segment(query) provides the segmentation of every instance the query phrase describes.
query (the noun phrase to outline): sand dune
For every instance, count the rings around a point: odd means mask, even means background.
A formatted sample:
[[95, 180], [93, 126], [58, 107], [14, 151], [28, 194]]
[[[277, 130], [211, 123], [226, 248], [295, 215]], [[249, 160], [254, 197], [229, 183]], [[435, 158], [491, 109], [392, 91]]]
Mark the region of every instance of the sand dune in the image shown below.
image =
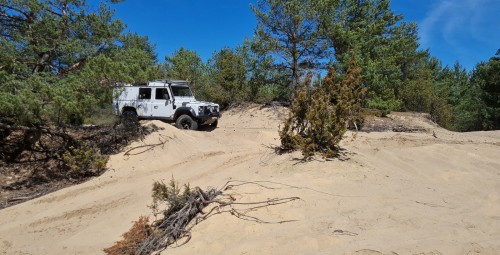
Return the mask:
[[[341, 145], [345, 150], [341, 159], [326, 161], [320, 159], [305, 163], [298, 161], [299, 153], [276, 155], [271, 147], [279, 144], [277, 129], [286, 112], [281, 108], [264, 108], [252, 106], [244, 110], [232, 110], [224, 114], [218, 128], [210, 132], [181, 131], [168, 124], [156, 121], [150, 122], [165, 129], [127, 147], [132, 151], [112, 156], [109, 163], [110, 170], [100, 177], [0, 211], [0, 254], [103, 254], [102, 249], [111, 245], [142, 215], [150, 215], [151, 185], [156, 180], [170, 180], [173, 175], [178, 182], [203, 187], [219, 187], [229, 180], [260, 181], [262, 185], [246, 185], [230, 190], [239, 201], [252, 201], [297, 196], [302, 199], [288, 203], [246, 212], [248, 215], [269, 223], [241, 220], [227, 213], [214, 215], [194, 227], [191, 240], [182, 246], [165, 250], [162, 254], [440, 254], [500, 254], [500, 131], [464, 133], [449, 132], [416, 115], [394, 114], [393, 119], [399, 123], [408, 122], [422, 128], [425, 132], [405, 133], [387, 132], [347, 133]], [[162, 146], [134, 148], [138, 146], [165, 142]]]

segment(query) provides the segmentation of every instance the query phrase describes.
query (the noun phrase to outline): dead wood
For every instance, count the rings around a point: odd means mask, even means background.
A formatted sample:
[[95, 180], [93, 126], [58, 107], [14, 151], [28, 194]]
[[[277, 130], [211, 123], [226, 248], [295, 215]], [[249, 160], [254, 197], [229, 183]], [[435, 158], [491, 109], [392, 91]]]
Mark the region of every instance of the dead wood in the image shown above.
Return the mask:
[[[159, 138], [160, 142], [159, 143], [153, 144], [149, 144], [137, 146], [129, 149], [124, 153], [124, 156], [138, 155], [146, 152], [155, 148], [159, 146], [162, 146], [162, 149], [165, 144], [167, 142]], [[145, 148], [139, 152], [131, 153], [133, 151], [139, 149], [143, 149], [141, 148]]]
[[394, 132], [426, 132], [427, 130], [423, 128], [409, 127], [404, 126], [400, 125], [393, 127], [392, 130]]
[[[237, 202], [233, 195], [223, 193], [238, 186], [254, 184], [262, 188], [272, 188], [267, 186], [262, 185], [257, 182], [234, 183], [234, 181], [229, 181], [220, 189], [211, 188], [204, 192], [200, 187], [196, 187], [184, 206], [179, 210], [169, 215], [152, 223], [153, 230], [151, 234], [140, 246], [135, 253], [137, 255], [146, 255], [161, 251], [173, 245], [179, 246], [188, 242], [191, 238], [191, 230], [193, 226], [215, 214], [228, 213], [240, 219], [262, 223], [272, 224], [289, 222], [294, 220], [286, 220], [273, 222], [264, 220], [249, 214], [250, 212], [262, 208], [291, 202], [300, 199], [299, 197], [275, 198], [271, 198], [263, 201], [249, 202]], [[207, 212], [203, 212], [203, 209], [209, 206], [212, 208]], [[244, 208], [237, 208], [239, 206]]]
[[8, 200], [7, 199], [7, 203], [10, 203], [19, 201], [30, 200], [37, 197], [41, 195], [41, 193], [37, 193], [29, 196], [18, 197], [12, 198]]

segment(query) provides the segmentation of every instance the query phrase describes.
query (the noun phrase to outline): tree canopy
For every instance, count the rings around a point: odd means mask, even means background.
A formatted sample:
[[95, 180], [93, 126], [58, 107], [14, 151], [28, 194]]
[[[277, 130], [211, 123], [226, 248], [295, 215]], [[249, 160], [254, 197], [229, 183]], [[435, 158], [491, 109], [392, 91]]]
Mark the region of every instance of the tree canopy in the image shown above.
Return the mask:
[[145, 36], [124, 32], [125, 24], [114, 17], [113, 7], [119, 0], [103, 2], [94, 7], [84, 0], [0, 0], [0, 115], [20, 124], [38, 125], [42, 123], [82, 123], [99, 107], [105, 107], [111, 100], [110, 88], [118, 83], [131, 83], [153, 79], [164, 78], [189, 80], [197, 96], [206, 100], [214, 100], [226, 106], [243, 101], [268, 102], [275, 100], [292, 102], [301, 85], [308, 76], [316, 87], [331, 66], [340, 78], [346, 75], [351, 58], [355, 57], [357, 66], [360, 70], [360, 87], [367, 90], [366, 97], [361, 103], [362, 107], [376, 109], [385, 114], [395, 110], [429, 112], [438, 123], [447, 128], [460, 131], [499, 129], [498, 77], [500, 57], [498, 53], [487, 61], [478, 64], [472, 72], [467, 72], [458, 62], [454, 67], [444, 66], [418, 43], [419, 37], [417, 23], [406, 20], [390, 8], [390, 0], [259, 0], [251, 6], [257, 22], [252, 38], [245, 38], [241, 44], [216, 50], [210, 59], [203, 61], [195, 49], [179, 48], [172, 55], [164, 57], [165, 63], [158, 63], [154, 45]]
[[320, 35], [318, 28], [319, 24], [315, 16], [316, 12], [316, 1], [302, 0], [278, 1], [280, 0], [259, 0], [256, 6], [250, 5], [257, 19], [257, 24], [256, 33], [266, 49], [270, 54], [274, 54], [282, 60], [281, 64], [290, 74], [290, 87], [292, 98], [296, 88], [300, 77], [306, 75], [305, 71], [312, 69], [319, 68], [328, 54], [325, 38]]
[[[0, 5], [0, 50], [2, 54], [0, 58], [0, 115], [20, 124], [37, 125], [48, 123], [81, 123], [97, 107], [108, 104], [111, 98], [111, 87], [117, 82], [132, 82], [146, 80], [152, 77], [157, 77], [161, 70], [157, 65], [155, 50], [147, 38], [134, 34], [123, 34], [125, 25], [119, 20], [113, 18], [113, 12], [109, 3], [103, 3], [96, 9], [88, 5], [85, 0], [64, 1], [60, 0], [1, 0]], [[120, 1], [111, 1], [111, 5]]]

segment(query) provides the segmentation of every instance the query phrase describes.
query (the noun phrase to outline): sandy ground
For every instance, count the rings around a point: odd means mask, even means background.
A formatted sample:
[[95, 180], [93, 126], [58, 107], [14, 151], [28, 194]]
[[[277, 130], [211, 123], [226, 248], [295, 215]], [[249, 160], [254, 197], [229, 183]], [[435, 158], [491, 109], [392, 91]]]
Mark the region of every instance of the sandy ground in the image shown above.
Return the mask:
[[302, 199], [288, 203], [244, 212], [268, 224], [239, 219], [228, 213], [214, 215], [194, 227], [191, 240], [185, 245], [165, 250], [162, 254], [448, 254], [500, 254], [500, 131], [491, 132], [455, 133], [444, 130], [425, 120], [405, 115], [393, 115], [393, 119], [410, 122], [429, 131], [416, 133], [379, 132], [365, 133], [347, 133], [341, 145], [345, 149], [341, 159], [326, 161], [319, 159], [305, 163], [298, 161], [300, 153], [276, 155], [271, 147], [279, 144], [277, 130], [284, 111], [279, 108], [262, 108], [255, 106], [243, 112], [231, 111], [225, 113], [217, 129], [211, 132], [181, 131], [161, 122], [152, 123], [165, 128], [128, 148], [165, 142], [163, 146], [144, 147], [130, 151], [128, 157], [122, 153], [111, 157], [109, 164], [110, 170], [100, 177], [0, 211], [0, 254], [103, 254], [102, 249], [110, 246], [142, 215], [150, 215], [151, 187], [155, 180], [169, 181], [173, 175], [178, 182], [203, 187], [221, 187], [227, 180], [261, 181], [262, 186], [247, 184], [230, 191], [238, 201], [247, 202], [296, 196]]

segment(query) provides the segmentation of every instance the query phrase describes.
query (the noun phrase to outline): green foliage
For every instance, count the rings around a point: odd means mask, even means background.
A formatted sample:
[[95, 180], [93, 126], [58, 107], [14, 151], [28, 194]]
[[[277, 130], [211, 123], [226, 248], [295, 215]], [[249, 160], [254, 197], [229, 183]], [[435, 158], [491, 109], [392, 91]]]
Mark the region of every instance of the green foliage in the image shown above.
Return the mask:
[[3, 76], [3, 84], [0, 88], [0, 98], [3, 99], [0, 103], [0, 109], [1, 115], [11, 117], [16, 120], [17, 124], [26, 125], [30, 124], [35, 125], [40, 125], [44, 123], [50, 122], [54, 123], [69, 122], [71, 118], [82, 116], [87, 107], [89, 102], [94, 100], [90, 95], [82, 94], [78, 95], [78, 91], [77, 84], [69, 82], [64, 82], [53, 75], [49, 73], [37, 73], [23, 80], [16, 79], [15, 76]]
[[[123, 33], [125, 25], [113, 17], [112, 5], [122, 0], [103, 1], [98, 7], [89, 6], [87, 1], [4, 0], [0, 6], [0, 116], [7, 117], [19, 125], [78, 124], [106, 118], [96, 116], [112, 99], [111, 88], [118, 82], [133, 83], [165, 77], [165, 69], [169, 78], [190, 80], [193, 89], [200, 99], [216, 101], [224, 107], [244, 101], [266, 103], [275, 100], [285, 101], [292, 100], [299, 85], [310, 72], [321, 73], [327, 62], [343, 77], [347, 74], [351, 56], [356, 56], [357, 64], [361, 69], [360, 86], [368, 90], [364, 106], [379, 110], [384, 114], [397, 110], [429, 112], [442, 127], [460, 131], [499, 129], [500, 125], [499, 85], [500, 61], [499, 53], [488, 61], [478, 64], [470, 75], [459, 65], [442, 68], [438, 60], [431, 58], [428, 50], [419, 50], [417, 23], [403, 21], [403, 16], [392, 12], [389, 0], [286, 0], [260, 0], [250, 7], [258, 20], [253, 38], [234, 48], [224, 48], [215, 52], [208, 62], [204, 63], [195, 51], [181, 48], [165, 58], [165, 65], [158, 64], [154, 46], [149, 40], [134, 33]], [[316, 88], [309, 91], [308, 100], [315, 95]]]
[[446, 98], [441, 95], [443, 94], [436, 94], [438, 95], [434, 95], [431, 107], [430, 113], [433, 120], [441, 126], [447, 129], [453, 129], [453, 109], [452, 105], [449, 104]]
[[462, 131], [483, 130], [483, 119], [485, 107], [481, 96], [483, 92], [478, 84], [472, 83], [470, 76], [464, 68], [457, 62], [452, 68], [446, 67], [438, 71], [434, 80], [434, 95], [433, 106], [431, 110], [431, 114], [436, 121], [442, 126], [449, 129], [457, 131]]
[[277, 67], [282, 67], [286, 68], [290, 75], [289, 82], [290, 90], [292, 97], [299, 82], [299, 78], [308, 70], [319, 67], [325, 60], [329, 52], [324, 38], [320, 36], [318, 29], [318, 23], [316, 17], [315, 1], [303, 0], [291, 0], [287, 1], [273, 0], [259, 0], [255, 6], [250, 5], [257, 19], [256, 37], [260, 39], [256, 41], [261, 44], [261, 50], [265, 49], [268, 54], [277, 54], [285, 61], [278, 63]]
[[242, 56], [246, 67], [247, 79], [246, 85], [247, 87], [245, 90], [248, 94], [246, 98], [251, 101], [262, 103], [268, 103], [272, 101], [287, 101], [289, 97], [290, 93], [289, 87], [288, 72], [278, 68], [275, 65], [276, 59], [271, 55], [267, 54], [268, 50], [265, 46], [264, 38], [259, 37], [259, 34], [255, 34], [253, 41], [246, 39], [242, 45], [236, 49], [237, 53]]
[[[358, 60], [358, 64], [362, 70], [362, 85], [369, 90], [366, 103], [367, 107], [379, 109], [385, 114], [391, 111], [400, 110], [407, 103], [409, 108], [416, 108], [415, 101], [408, 97], [409, 93], [418, 90], [417, 77], [412, 76], [426, 60], [429, 56], [428, 52], [419, 50], [417, 24], [402, 22], [403, 16], [395, 14], [390, 8], [390, 0], [370, 0], [366, 1], [348, 0], [341, 1], [333, 0], [318, 0], [318, 16], [321, 24], [320, 29], [321, 33], [329, 39], [330, 45], [335, 51], [335, 68], [340, 71], [346, 70], [350, 57], [354, 54]], [[424, 94], [417, 101], [425, 100]]]
[[86, 123], [94, 125], [106, 125], [111, 126], [118, 122], [120, 119], [120, 117], [113, 114], [111, 105], [108, 104], [106, 107], [99, 108], [95, 108], [90, 112], [90, 116], [84, 119], [83, 122]]
[[349, 67], [342, 80], [338, 85], [334, 87], [332, 92], [334, 101], [342, 110], [341, 114], [346, 115], [346, 124], [350, 127], [354, 125], [357, 129], [359, 125], [364, 121], [361, 117], [362, 104], [366, 94], [368, 88], [361, 88], [360, 86], [362, 78], [361, 75], [361, 68], [357, 65], [356, 58], [352, 57], [349, 63]]
[[80, 124], [96, 110], [111, 102], [111, 88], [117, 82], [131, 82], [148, 80], [160, 76], [162, 71], [157, 64], [153, 48], [146, 37], [141, 37], [136, 34], [121, 34], [125, 26], [118, 20], [113, 19], [113, 12], [108, 3], [102, 3], [96, 11], [90, 8], [85, 1], [22, 1], [6, 1], [0, 7], [0, 22], [2, 26], [2, 35], [0, 39], [0, 49], [3, 53], [0, 59], [0, 115], [10, 117], [19, 125], [74, 124]]
[[355, 123], [361, 119], [361, 104], [366, 90], [359, 87], [361, 78], [360, 75], [360, 69], [356, 66], [354, 58], [350, 62], [348, 70], [341, 81], [337, 80], [335, 70], [331, 69], [323, 81], [321, 86], [310, 89], [310, 78], [307, 79], [303, 89], [298, 91], [289, 116], [285, 122], [283, 127], [279, 132], [281, 143], [281, 149], [285, 151], [300, 149], [303, 155], [306, 159], [311, 157], [316, 153], [321, 153], [322, 156], [327, 158], [335, 156], [338, 152], [337, 146], [350, 123]]
[[1, 65], [10, 72], [25, 76], [38, 72], [50, 72], [62, 75], [79, 68], [90, 58], [100, 53], [108, 48], [120, 34], [125, 26], [118, 20], [113, 20], [113, 13], [108, 5], [103, 2], [95, 12], [88, 9], [86, 1], [38, 1], [20, 0], [22, 1], [8, 1], [0, 7], [0, 12], [7, 15], [0, 16], [0, 22], [4, 28], [1, 45], [14, 52], [12, 60]]
[[208, 80], [200, 90], [200, 91], [204, 98], [211, 99], [218, 103], [223, 107], [227, 107], [232, 103], [246, 101], [248, 94], [246, 83], [246, 69], [243, 57], [234, 50], [229, 48], [225, 48], [214, 53], [208, 64], [209, 68]]
[[84, 144], [77, 147], [71, 147], [63, 154], [62, 158], [64, 163], [68, 169], [68, 175], [71, 177], [78, 178], [92, 176], [97, 176], [101, 174], [106, 169], [106, 165], [108, 161], [109, 157], [107, 156], [101, 155], [98, 149], [90, 147]]
[[196, 94], [198, 87], [202, 85], [203, 79], [206, 74], [206, 69], [205, 65], [202, 61], [200, 56], [194, 51], [187, 49], [181, 47], [178, 51], [177, 49], [172, 56], [165, 56], [165, 67], [168, 77], [172, 79], [189, 80], [192, 89]]
[[166, 184], [161, 181], [157, 181], [153, 183], [152, 194], [153, 201], [152, 208], [154, 213], [156, 214], [160, 211], [158, 207], [163, 203], [167, 203], [167, 210], [162, 211], [165, 218], [180, 210], [187, 202], [192, 195], [194, 191], [190, 188], [188, 184], [185, 184], [181, 193], [181, 188], [177, 182], [172, 178], [168, 184]]
[[469, 87], [465, 88], [462, 93], [461, 101], [454, 105], [453, 112], [453, 129], [457, 131], [467, 131], [484, 130], [483, 123], [485, 113], [485, 107], [484, 103], [481, 98], [476, 95], [481, 95], [482, 91], [476, 84], [471, 83]]
[[489, 61], [478, 64], [472, 74], [471, 83], [479, 88], [481, 92], [479, 95], [484, 106], [482, 113], [481, 111], [482, 127], [485, 130], [500, 129], [500, 48], [494, 57], [490, 58]]
[[275, 59], [264, 50], [260, 42], [245, 40], [243, 44], [233, 49], [227, 47], [213, 53], [213, 56], [204, 64], [195, 51], [182, 48], [178, 50], [171, 56], [165, 56], [166, 61], [165, 68], [169, 78], [176, 79], [191, 80], [191, 86], [199, 99], [218, 102], [222, 107], [226, 107], [232, 104], [248, 101], [263, 103], [267, 103], [273, 101], [283, 101], [288, 100], [290, 91], [288, 86], [289, 82], [286, 73], [275, 68]]
[[393, 89], [387, 88], [382, 90], [380, 94], [377, 94], [373, 92], [368, 93], [368, 98], [366, 101], [366, 105], [368, 108], [381, 110], [382, 116], [386, 116], [388, 114], [392, 111], [399, 111], [402, 107], [403, 103], [400, 99], [396, 99]]
[[430, 111], [433, 99], [433, 81], [429, 69], [424, 67], [416, 70], [416, 73], [412, 74], [413, 75], [412, 79], [408, 81], [400, 91], [399, 95], [403, 102], [403, 106], [405, 111], [425, 112], [429, 113]]

